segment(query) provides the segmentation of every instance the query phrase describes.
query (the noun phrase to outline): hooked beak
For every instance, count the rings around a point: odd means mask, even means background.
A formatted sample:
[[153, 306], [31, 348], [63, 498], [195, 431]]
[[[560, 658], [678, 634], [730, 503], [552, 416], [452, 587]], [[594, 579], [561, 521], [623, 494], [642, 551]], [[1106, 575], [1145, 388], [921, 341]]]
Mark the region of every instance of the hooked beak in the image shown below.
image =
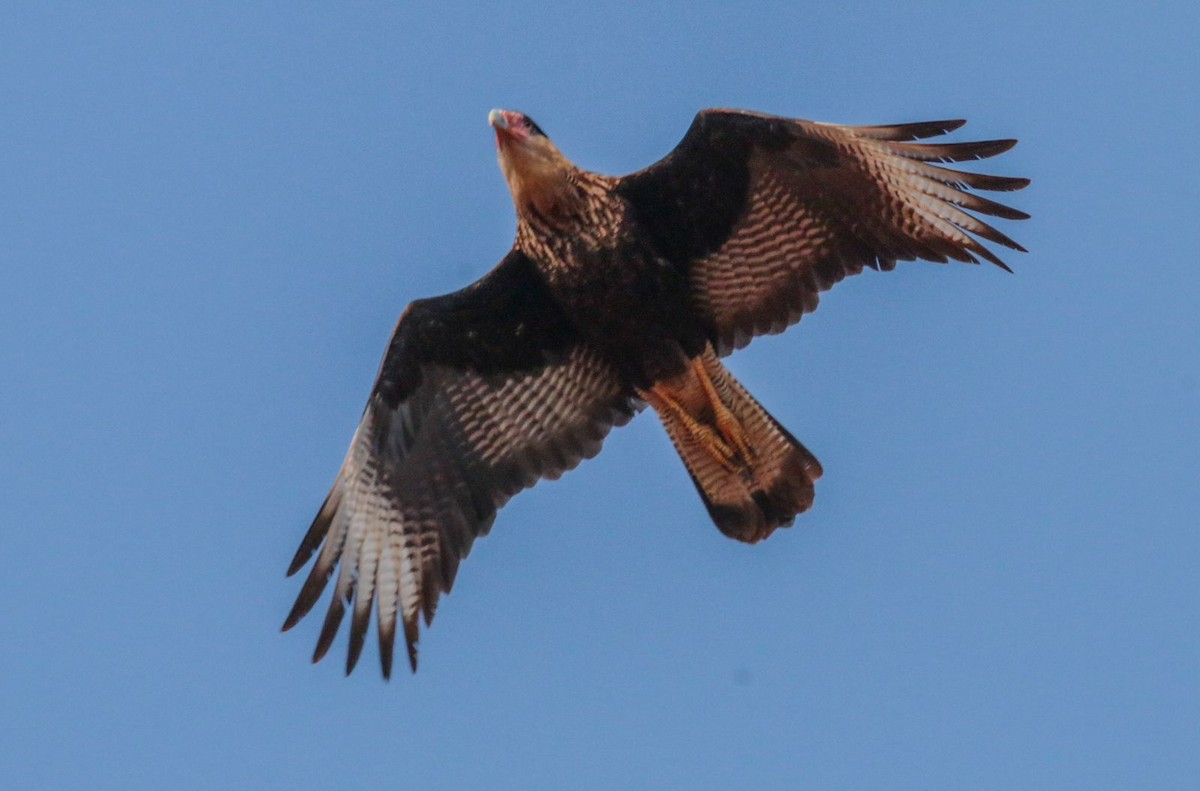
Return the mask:
[[496, 131], [497, 142], [498, 146], [504, 139], [524, 140], [528, 138], [528, 131], [521, 122], [522, 117], [519, 113], [498, 109], [492, 109], [488, 116], [488, 122]]

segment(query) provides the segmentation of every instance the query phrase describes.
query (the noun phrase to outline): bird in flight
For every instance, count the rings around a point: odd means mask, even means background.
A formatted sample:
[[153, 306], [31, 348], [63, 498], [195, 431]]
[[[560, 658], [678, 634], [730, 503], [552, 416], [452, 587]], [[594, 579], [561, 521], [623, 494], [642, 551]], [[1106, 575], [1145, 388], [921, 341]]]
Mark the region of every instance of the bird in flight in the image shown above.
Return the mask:
[[501, 167], [517, 211], [516, 241], [502, 261], [481, 279], [454, 293], [411, 303], [400, 318], [340, 472], [287, 570], [291, 576], [317, 556], [283, 628], [289, 630], [313, 608], [337, 569], [333, 594], [312, 659], [317, 662], [328, 652], [348, 607], [352, 611], [346, 674], [356, 667], [374, 610], [383, 675], [390, 678], [397, 625], [402, 627], [411, 668], [416, 669], [420, 618], [429, 626], [440, 595], [450, 591], [460, 562], [511, 496], [545, 478], [552, 479], [598, 453], [606, 434], [648, 405], [656, 412], [718, 529], [735, 540], [757, 543], [810, 507], [822, 466], [727, 370], [720, 360], [758, 335], [779, 333], [817, 307], [819, 293], [866, 267], [891, 271], [900, 260], [987, 262], [1009, 269], [981, 240], [1023, 252], [1023, 247], [975, 215], [1025, 220], [1027, 215], [975, 193], [1022, 189], [1029, 179], [960, 171], [937, 164], [987, 158], [1010, 150], [1015, 140], [918, 143], [962, 127], [961, 119], [882, 126], [840, 126], [734, 110], [700, 111], [679, 145], [661, 161], [623, 178], [595, 174], [573, 165], [526, 114], [501, 109], [490, 112]]

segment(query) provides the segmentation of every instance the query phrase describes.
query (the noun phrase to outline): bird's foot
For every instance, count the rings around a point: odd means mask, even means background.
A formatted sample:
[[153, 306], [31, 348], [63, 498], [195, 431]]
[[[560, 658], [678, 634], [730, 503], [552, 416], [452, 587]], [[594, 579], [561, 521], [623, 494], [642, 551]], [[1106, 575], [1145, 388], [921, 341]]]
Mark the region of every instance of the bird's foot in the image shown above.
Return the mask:
[[676, 418], [693, 440], [708, 450], [717, 462], [730, 473], [741, 467], [738, 461], [739, 451], [709, 426], [702, 424], [689, 414], [669, 392], [659, 386], [655, 386], [641, 395], [659, 413], [668, 413]]
[[716, 425], [725, 440], [726, 447], [734, 448], [744, 463], [748, 464], [753, 460], [755, 455], [741, 423], [725, 404], [717, 391], [703, 356], [692, 361], [693, 369], [703, 388], [713, 411]]

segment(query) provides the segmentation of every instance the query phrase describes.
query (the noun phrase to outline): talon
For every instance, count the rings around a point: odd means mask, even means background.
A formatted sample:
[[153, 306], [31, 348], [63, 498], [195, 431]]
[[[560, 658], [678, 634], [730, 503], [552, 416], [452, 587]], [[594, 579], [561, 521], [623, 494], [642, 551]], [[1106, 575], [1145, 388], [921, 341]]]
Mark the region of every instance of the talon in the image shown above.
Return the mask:
[[642, 393], [642, 397], [658, 411], [668, 411], [675, 416], [693, 438], [708, 449], [719, 464], [728, 472], [735, 472], [740, 466], [737, 462], [739, 452], [730, 446], [729, 442], [710, 428], [700, 423], [687, 412], [672, 396], [656, 386], [649, 391]]
[[703, 358], [696, 358], [693, 362], [693, 367], [704, 389], [713, 410], [716, 423], [725, 439], [734, 446], [744, 462], [749, 463], [754, 459], [755, 454], [748, 442], [741, 424], [727, 407], [721, 399], [711, 379]]

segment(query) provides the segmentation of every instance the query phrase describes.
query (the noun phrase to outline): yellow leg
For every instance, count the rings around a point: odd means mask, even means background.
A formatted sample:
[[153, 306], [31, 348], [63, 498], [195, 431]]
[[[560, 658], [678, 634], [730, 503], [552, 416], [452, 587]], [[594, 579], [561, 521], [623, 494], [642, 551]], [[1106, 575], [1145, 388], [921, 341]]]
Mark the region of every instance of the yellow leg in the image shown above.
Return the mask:
[[733, 471], [738, 467], [735, 463], [736, 453], [727, 443], [710, 428], [698, 422], [667, 392], [659, 386], [655, 386], [651, 390], [643, 392], [642, 396], [659, 412], [672, 414], [693, 438], [712, 451], [714, 457], [727, 471]]
[[749, 463], [754, 457], [754, 453], [746, 438], [745, 433], [740, 422], [724, 404], [720, 398], [710, 377], [703, 358], [697, 358], [692, 362], [693, 368], [703, 387], [712, 407], [717, 425], [725, 439], [736, 448], [742, 459]]

